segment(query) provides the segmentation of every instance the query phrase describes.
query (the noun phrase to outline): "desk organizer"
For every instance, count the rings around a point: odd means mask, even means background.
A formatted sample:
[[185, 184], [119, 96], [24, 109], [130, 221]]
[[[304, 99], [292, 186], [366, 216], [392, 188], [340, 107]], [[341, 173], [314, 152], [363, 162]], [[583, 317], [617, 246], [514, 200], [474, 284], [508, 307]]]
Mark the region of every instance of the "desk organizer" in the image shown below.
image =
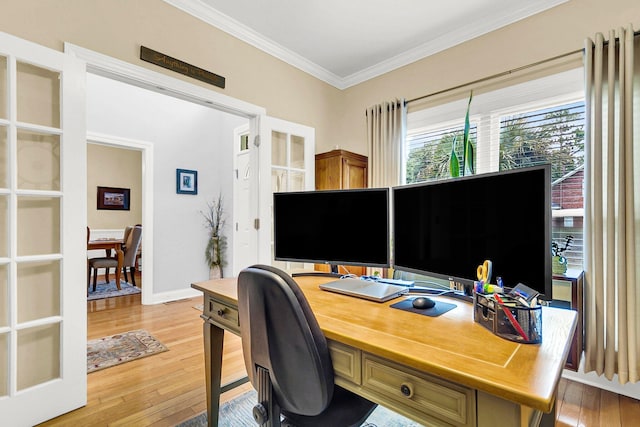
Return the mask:
[[483, 294], [474, 292], [474, 320], [495, 334], [501, 337], [515, 342], [535, 344], [542, 342], [542, 306], [531, 307], [527, 307], [511, 299], [507, 296], [503, 296], [503, 304], [499, 303], [491, 294]]

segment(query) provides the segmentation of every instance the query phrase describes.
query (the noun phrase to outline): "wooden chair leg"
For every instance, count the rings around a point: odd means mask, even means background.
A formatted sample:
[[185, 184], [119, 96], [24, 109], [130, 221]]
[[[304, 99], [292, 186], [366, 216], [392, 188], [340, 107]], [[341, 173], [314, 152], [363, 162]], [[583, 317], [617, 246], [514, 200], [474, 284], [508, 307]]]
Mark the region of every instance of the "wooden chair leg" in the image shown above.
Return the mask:
[[129, 282], [127, 271], [127, 268], [125, 267], [123, 267], [123, 274], [126, 282]]
[[107, 268], [109, 267], [105, 268], [105, 279], [107, 284], [111, 283], [110, 282], [109, 275], [109, 268]]
[[96, 268], [94, 268], [93, 281], [93, 292], [97, 291], [96, 290], [97, 281], [98, 269]]

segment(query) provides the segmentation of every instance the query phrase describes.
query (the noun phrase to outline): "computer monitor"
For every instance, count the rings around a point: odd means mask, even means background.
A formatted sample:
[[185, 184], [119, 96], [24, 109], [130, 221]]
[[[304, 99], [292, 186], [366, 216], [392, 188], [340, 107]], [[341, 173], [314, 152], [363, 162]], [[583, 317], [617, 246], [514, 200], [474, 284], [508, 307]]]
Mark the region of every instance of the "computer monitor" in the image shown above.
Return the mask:
[[396, 269], [470, 284], [476, 279], [477, 266], [488, 260], [493, 262], [493, 284], [497, 276], [502, 277], [505, 286], [514, 287], [520, 282], [541, 293], [544, 299], [552, 299], [551, 246], [551, 198], [550, 165], [539, 166], [398, 187], [393, 188], [393, 264]]
[[376, 267], [389, 267], [390, 249], [389, 188], [368, 188], [361, 189], [273, 193], [274, 237], [274, 256], [275, 260], [329, 264], [333, 266], [342, 265], [356, 265]]

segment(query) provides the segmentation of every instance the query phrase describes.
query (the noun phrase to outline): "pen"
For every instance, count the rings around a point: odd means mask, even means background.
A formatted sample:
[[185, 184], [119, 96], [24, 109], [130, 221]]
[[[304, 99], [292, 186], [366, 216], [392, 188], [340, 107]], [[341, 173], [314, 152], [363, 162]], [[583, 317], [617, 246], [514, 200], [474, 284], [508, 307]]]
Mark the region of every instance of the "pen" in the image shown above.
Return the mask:
[[502, 298], [498, 294], [494, 294], [494, 298], [501, 304], [504, 312], [508, 318], [512, 325], [522, 337], [525, 341], [529, 341], [529, 340], [524, 331], [509, 309], [505, 307]]

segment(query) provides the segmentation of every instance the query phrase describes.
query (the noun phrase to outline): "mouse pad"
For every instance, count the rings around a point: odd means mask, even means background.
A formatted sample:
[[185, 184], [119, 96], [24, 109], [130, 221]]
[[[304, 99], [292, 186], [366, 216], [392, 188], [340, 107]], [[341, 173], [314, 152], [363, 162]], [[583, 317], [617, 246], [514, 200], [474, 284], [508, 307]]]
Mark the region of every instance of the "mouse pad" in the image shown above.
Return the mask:
[[434, 307], [427, 309], [418, 309], [413, 307], [412, 304], [413, 298], [409, 299], [405, 299], [401, 301], [391, 305], [390, 307], [419, 314], [428, 316], [432, 317], [436, 317], [449, 311], [456, 307], [455, 304], [438, 301], [434, 299], [435, 303]]

